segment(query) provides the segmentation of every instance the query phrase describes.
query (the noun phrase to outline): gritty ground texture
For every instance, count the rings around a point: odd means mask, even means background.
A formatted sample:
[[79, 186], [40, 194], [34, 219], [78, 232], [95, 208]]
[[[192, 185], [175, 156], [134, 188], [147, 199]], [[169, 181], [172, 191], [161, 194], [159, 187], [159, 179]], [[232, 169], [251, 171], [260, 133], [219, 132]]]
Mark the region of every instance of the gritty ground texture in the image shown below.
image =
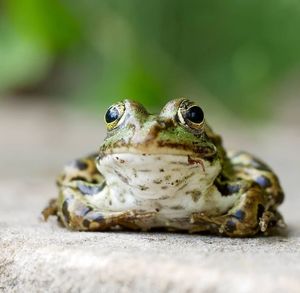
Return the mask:
[[0, 110], [0, 130], [2, 134], [0, 145], [0, 292], [256, 292], [300, 292], [300, 198], [298, 192], [300, 158], [299, 153], [300, 139], [297, 127], [300, 123], [289, 119], [288, 114], [284, 120], [255, 132], [245, 128], [237, 128], [237, 123], [216, 123], [215, 129], [223, 134], [226, 146], [242, 148], [259, 155], [272, 165], [280, 177], [287, 196], [281, 210], [289, 227], [286, 235], [240, 239], [234, 239], [209, 236], [166, 233], [137, 233], [123, 232], [89, 233], [70, 232], [59, 226], [54, 218], [44, 224], [39, 218], [39, 213], [50, 198], [56, 195], [54, 178], [64, 162], [93, 150], [101, 141], [104, 135], [100, 117], [91, 117], [48, 105], [24, 105], [17, 107], [11, 104], [2, 104]]

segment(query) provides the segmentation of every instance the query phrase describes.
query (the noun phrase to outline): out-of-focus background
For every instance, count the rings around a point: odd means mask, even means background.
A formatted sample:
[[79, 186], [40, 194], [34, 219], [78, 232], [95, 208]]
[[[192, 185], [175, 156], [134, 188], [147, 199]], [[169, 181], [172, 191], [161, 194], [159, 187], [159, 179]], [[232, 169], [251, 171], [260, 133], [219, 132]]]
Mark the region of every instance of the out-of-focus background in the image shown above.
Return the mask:
[[278, 118], [272, 114], [278, 104], [282, 104], [283, 96], [279, 94], [281, 88], [299, 77], [300, 53], [300, 2], [291, 0], [261, 1], [190, 1], [171, 0], [157, 1], [119, 0], [105, 1], [12, 0], [0, 2], [0, 91], [3, 97], [9, 95], [21, 98], [34, 96], [44, 100], [63, 100], [68, 103], [92, 109], [99, 109], [122, 97], [134, 97], [154, 109], [160, 106], [171, 97], [183, 95], [198, 98], [204, 97], [223, 106], [233, 115], [250, 120]]
[[0, 143], [1, 177], [33, 179], [44, 176], [52, 183], [56, 174], [66, 161], [96, 149], [104, 137], [103, 114], [108, 106], [121, 98], [129, 97], [141, 102], [151, 111], [158, 111], [170, 98], [188, 96], [200, 103], [205, 111], [207, 119], [216, 131], [223, 136], [226, 147], [249, 150], [269, 163], [279, 174], [287, 191], [297, 190], [296, 181], [298, 170], [299, 126], [300, 54], [300, 2], [291, 0], [259, 1], [182, 1], [178, 0], [128, 1], [115, 0], [109, 1], [8, 0], [0, 2], [0, 122], [1, 136]]

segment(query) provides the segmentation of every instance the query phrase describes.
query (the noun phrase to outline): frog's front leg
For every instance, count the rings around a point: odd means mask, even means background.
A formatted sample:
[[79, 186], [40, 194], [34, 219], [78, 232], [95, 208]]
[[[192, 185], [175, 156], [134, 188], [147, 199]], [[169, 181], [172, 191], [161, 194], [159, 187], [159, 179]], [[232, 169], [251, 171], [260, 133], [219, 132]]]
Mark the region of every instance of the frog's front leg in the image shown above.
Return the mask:
[[145, 230], [149, 229], [154, 218], [153, 213], [133, 210], [113, 211], [109, 210], [109, 195], [105, 180], [96, 167], [96, 161], [97, 153], [92, 155], [79, 159], [73, 161], [66, 166], [57, 180], [57, 184], [59, 189], [59, 197], [50, 201], [48, 205], [42, 212], [45, 220], [52, 215], [57, 215], [58, 219], [68, 228], [76, 230], [107, 230], [117, 226], [133, 229], [141, 229]]
[[[116, 227], [122, 227], [132, 229], [139, 229], [146, 230], [151, 227], [151, 222], [154, 217], [153, 213], [133, 210], [119, 211], [111, 211], [94, 204], [98, 200], [93, 199], [93, 192], [98, 190], [100, 185], [85, 183], [87, 182], [75, 182], [77, 186], [66, 186], [62, 187], [58, 202], [58, 210], [57, 215], [65, 226], [73, 230], [88, 231], [100, 231], [109, 230]], [[98, 198], [101, 197], [101, 194], [95, 193]]]
[[191, 217], [191, 222], [193, 226], [189, 232], [196, 232], [205, 230], [209, 230], [210, 232], [233, 237], [238, 237], [251, 236], [259, 232], [266, 232], [268, 228], [278, 221], [281, 216], [268, 209], [267, 199], [263, 189], [255, 183], [253, 182], [242, 188], [240, 197], [232, 208], [223, 215], [217, 216], [206, 215], [205, 213], [194, 213]]

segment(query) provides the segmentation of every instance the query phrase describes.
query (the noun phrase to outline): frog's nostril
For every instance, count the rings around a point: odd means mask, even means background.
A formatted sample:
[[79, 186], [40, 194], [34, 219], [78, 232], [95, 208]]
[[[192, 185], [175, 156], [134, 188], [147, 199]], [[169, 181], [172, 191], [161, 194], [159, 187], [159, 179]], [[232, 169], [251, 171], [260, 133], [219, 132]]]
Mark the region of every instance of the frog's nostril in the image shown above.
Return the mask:
[[163, 129], [166, 128], [166, 123], [163, 121], [157, 121], [158, 126]]
[[160, 132], [160, 130], [164, 129], [165, 126], [160, 123], [157, 122], [153, 124], [149, 129], [147, 137], [147, 140], [151, 140], [156, 138], [157, 137], [159, 132]]

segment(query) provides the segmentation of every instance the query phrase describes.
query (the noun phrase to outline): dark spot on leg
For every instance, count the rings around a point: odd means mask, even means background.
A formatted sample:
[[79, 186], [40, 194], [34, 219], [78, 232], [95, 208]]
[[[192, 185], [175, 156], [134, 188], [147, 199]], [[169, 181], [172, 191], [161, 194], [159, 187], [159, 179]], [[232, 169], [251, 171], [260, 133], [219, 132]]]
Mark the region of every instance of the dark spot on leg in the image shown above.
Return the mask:
[[265, 210], [264, 206], [261, 204], [260, 203], [257, 207], [257, 221], [259, 221], [259, 220], [262, 216]]
[[233, 232], [236, 230], [236, 224], [231, 220], [230, 220], [226, 223], [225, 228], [226, 232], [232, 233]]
[[93, 222], [97, 222], [100, 223], [104, 221], [104, 217], [101, 213], [97, 212], [95, 212], [95, 213], [91, 215], [92, 216], [88, 218]]
[[227, 184], [222, 182], [216, 181], [215, 185], [223, 197], [224, 196], [229, 196], [238, 192], [239, 192], [240, 188], [240, 186], [238, 184], [234, 185]]
[[238, 185], [227, 185], [227, 188], [230, 195], [235, 193], [239, 192], [240, 188], [240, 186]]
[[80, 176], [78, 176], [71, 178], [70, 182], [71, 181], [86, 181], [88, 180], [84, 177]]
[[271, 186], [271, 182], [270, 179], [265, 176], [261, 175], [262, 176], [257, 177], [255, 181], [257, 182], [255, 183], [258, 183], [261, 187], [266, 188]]
[[83, 216], [84, 216], [92, 210], [92, 208], [90, 207], [84, 206], [86, 207], [83, 207], [80, 211], [80, 215]]
[[69, 205], [69, 203], [70, 199], [66, 199], [63, 203], [62, 208], [62, 212], [64, 216], [65, 222], [68, 223], [70, 222], [70, 214], [68, 209]]
[[88, 164], [85, 162], [80, 160], [76, 160], [75, 163], [76, 168], [77, 168], [82, 171], [87, 169], [88, 168]]
[[234, 217], [240, 221], [243, 221], [245, 217], [245, 212], [241, 210], [238, 210], [234, 215]]
[[164, 169], [161, 169], [158, 171], [163, 172], [164, 172]]
[[82, 194], [87, 195], [94, 195], [98, 193], [105, 187], [106, 183], [107, 182], [103, 182], [103, 184], [99, 185], [90, 185], [82, 183], [79, 182], [77, 185], [78, 188]]
[[82, 224], [83, 224], [84, 227], [89, 228], [89, 226], [91, 222], [89, 220], [85, 219]]

